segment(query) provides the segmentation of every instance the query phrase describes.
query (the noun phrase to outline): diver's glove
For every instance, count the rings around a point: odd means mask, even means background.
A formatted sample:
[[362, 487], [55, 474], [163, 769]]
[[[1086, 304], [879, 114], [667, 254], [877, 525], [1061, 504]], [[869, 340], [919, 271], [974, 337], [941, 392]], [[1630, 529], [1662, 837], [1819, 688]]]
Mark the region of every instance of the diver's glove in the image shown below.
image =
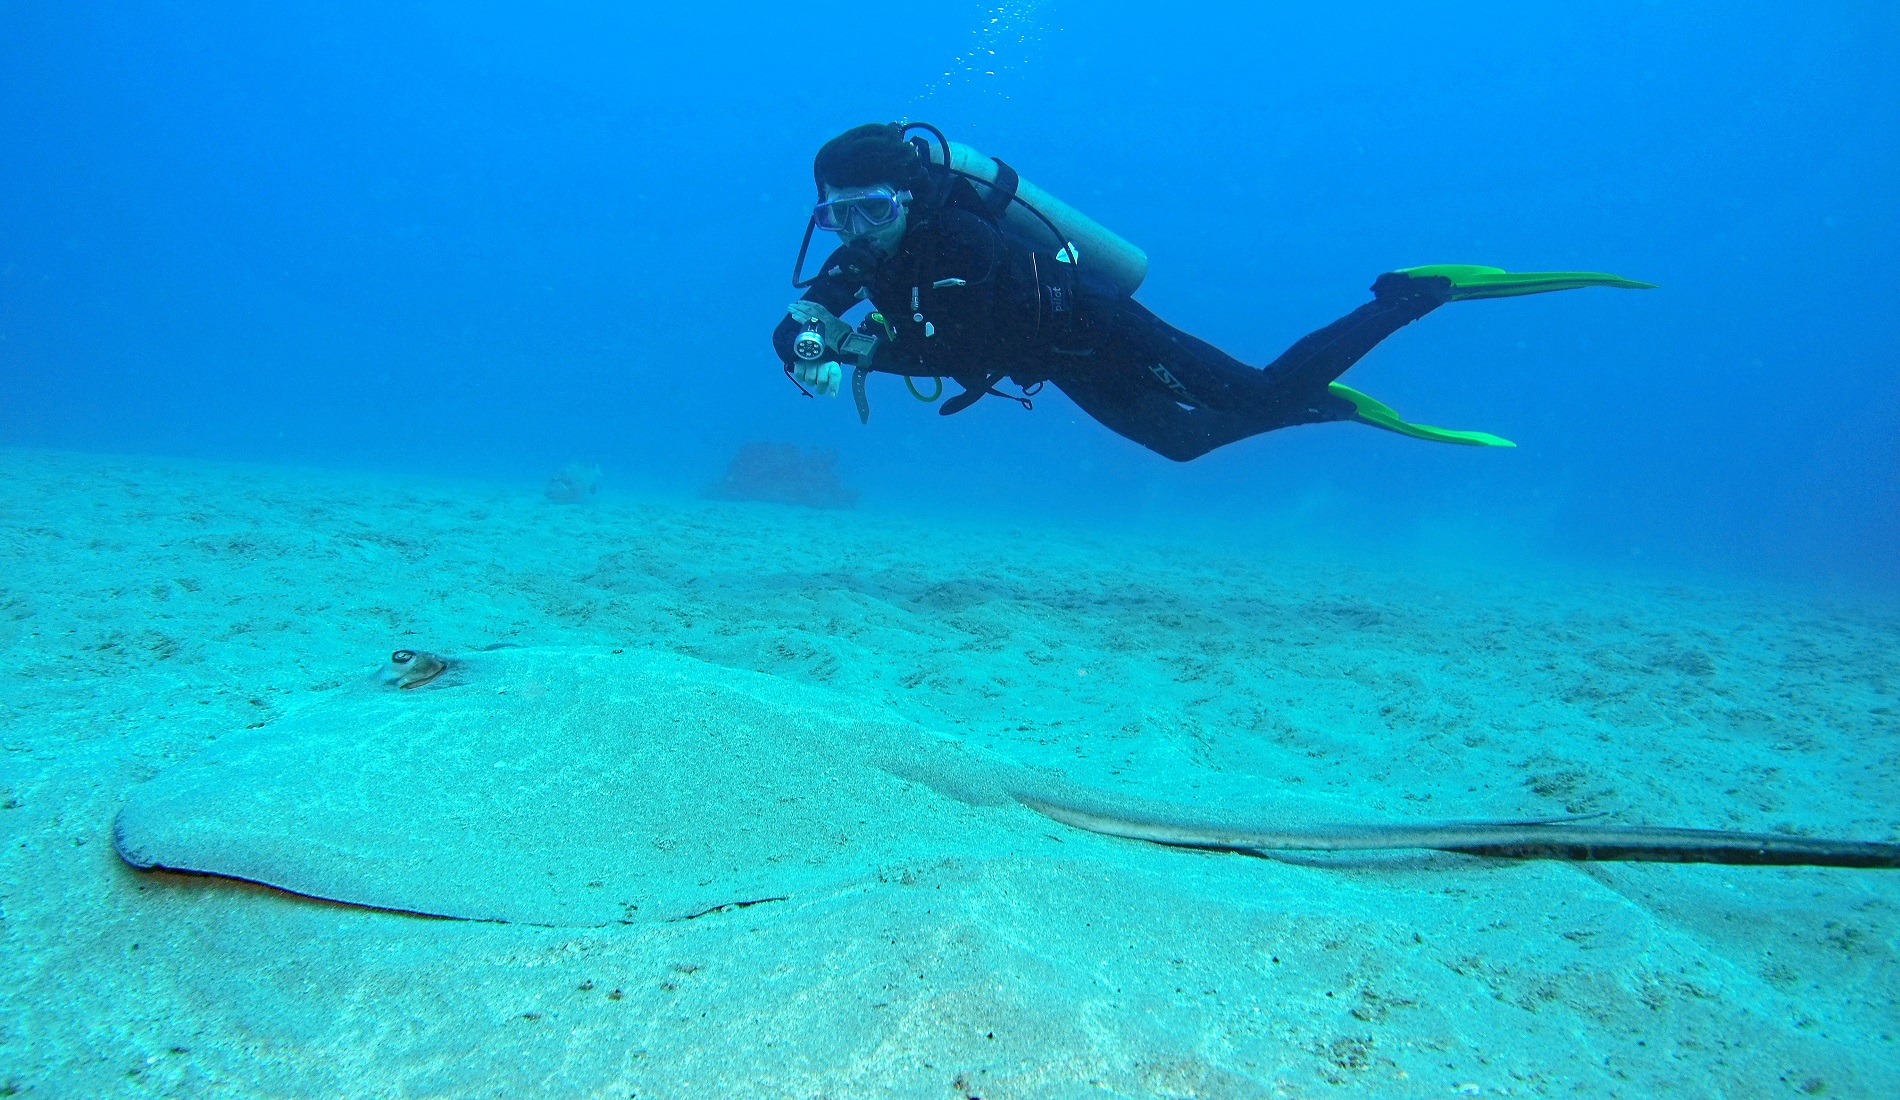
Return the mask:
[[1636, 289], [1654, 289], [1655, 285], [1597, 272], [1508, 272], [1500, 268], [1472, 265], [1443, 264], [1401, 269], [1380, 275], [1372, 287], [1375, 296], [1382, 298], [1423, 293], [1435, 298], [1440, 303], [1476, 299], [1527, 295], [1596, 286]]
[[841, 364], [835, 360], [817, 362], [797, 362], [793, 368], [794, 377], [816, 394], [836, 397], [843, 386], [843, 374]]

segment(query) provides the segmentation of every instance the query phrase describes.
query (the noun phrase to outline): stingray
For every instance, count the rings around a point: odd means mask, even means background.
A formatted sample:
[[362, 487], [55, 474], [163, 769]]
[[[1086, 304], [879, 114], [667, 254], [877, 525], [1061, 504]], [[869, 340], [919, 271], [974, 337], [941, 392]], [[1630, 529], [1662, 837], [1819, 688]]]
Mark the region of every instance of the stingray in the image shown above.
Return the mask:
[[1588, 819], [1540, 819], [1505, 821], [1305, 824], [1278, 822], [1219, 822], [1145, 810], [1120, 809], [1072, 797], [1059, 800], [1023, 791], [1011, 791], [1018, 802], [1054, 820], [1090, 832], [1172, 846], [1263, 854], [1292, 851], [1328, 852], [1421, 849], [1505, 858], [1592, 861], [1636, 861], [1885, 868], [1900, 867], [1900, 844], [1676, 827], [1619, 826]]
[[259, 729], [231, 736], [129, 791], [112, 830], [119, 855], [132, 866], [212, 874], [338, 902], [437, 916], [561, 926], [673, 920], [740, 911], [752, 903], [838, 888], [919, 856], [955, 855], [995, 841], [1005, 796], [998, 765], [869, 704], [823, 689], [661, 652], [520, 648], [440, 657], [400, 650], [384, 670]]
[[1322, 818], [1284, 796], [1255, 820], [1235, 808], [1215, 822], [1168, 807], [1116, 805], [1050, 771], [1017, 765], [936, 735], [864, 697], [652, 651], [515, 648], [441, 658], [418, 650], [399, 650], [381, 673], [314, 701], [261, 728], [230, 736], [129, 791], [112, 829], [116, 850], [128, 865], [222, 876], [348, 904], [444, 917], [563, 926], [713, 918], [765, 903], [836, 892], [919, 860], [1006, 855], [1034, 843], [1036, 820], [1011, 801], [1076, 828], [1162, 844], [1252, 852], [1420, 848], [1519, 858], [1646, 859], [1880, 867], [1900, 866], [1900, 845], [1686, 829], [1617, 827], [1590, 821], [1297, 824]]

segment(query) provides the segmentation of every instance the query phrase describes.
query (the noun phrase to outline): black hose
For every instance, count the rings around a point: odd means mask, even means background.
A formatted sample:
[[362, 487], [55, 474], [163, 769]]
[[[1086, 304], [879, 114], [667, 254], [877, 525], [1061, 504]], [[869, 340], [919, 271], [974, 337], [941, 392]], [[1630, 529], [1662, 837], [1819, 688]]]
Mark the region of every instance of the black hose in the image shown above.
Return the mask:
[[815, 228], [815, 215], [808, 218], [808, 223], [795, 261], [792, 285], [796, 289], [805, 289], [814, 284], [823, 273], [822, 271], [808, 280], [801, 281], [802, 267], [807, 257], [809, 247]]

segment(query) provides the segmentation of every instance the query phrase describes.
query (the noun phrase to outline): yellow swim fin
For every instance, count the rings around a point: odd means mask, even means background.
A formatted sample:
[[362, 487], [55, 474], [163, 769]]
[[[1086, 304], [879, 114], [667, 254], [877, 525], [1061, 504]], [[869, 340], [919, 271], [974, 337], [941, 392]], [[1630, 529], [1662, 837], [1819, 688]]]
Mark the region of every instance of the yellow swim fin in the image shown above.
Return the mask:
[[1429, 441], [1475, 446], [1516, 447], [1514, 442], [1486, 432], [1449, 429], [1405, 421], [1389, 406], [1337, 381], [1328, 384], [1331, 393], [1350, 402], [1355, 408], [1358, 419], [1375, 427]]

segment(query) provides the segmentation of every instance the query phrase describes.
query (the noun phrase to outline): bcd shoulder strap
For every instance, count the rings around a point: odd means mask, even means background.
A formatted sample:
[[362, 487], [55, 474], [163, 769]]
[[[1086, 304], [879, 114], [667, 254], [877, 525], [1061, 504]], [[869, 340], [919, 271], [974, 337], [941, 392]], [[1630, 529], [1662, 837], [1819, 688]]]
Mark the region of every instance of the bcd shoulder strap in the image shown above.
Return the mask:
[[990, 191], [984, 202], [994, 218], [999, 222], [1003, 220], [1016, 196], [1020, 185], [1020, 176], [1014, 168], [999, 158], [993, 158], [997, 168], [995, 179], [990, 185]]

